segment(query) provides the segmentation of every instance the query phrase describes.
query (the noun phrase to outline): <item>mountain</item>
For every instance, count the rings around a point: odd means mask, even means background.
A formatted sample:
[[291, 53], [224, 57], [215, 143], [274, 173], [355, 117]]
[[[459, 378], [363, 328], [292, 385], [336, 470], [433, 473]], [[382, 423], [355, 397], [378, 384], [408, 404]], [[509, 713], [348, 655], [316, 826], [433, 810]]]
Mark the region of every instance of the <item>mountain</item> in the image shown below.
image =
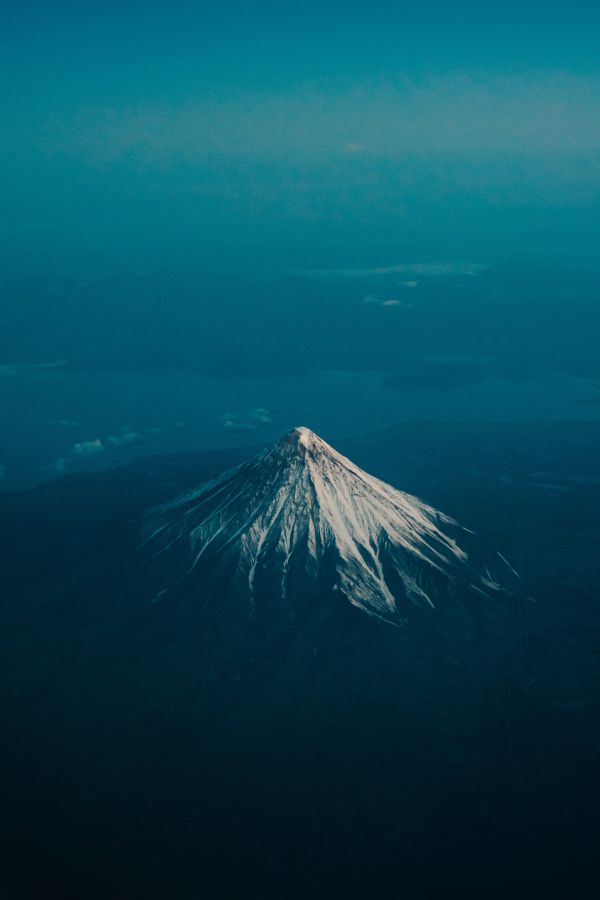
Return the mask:
[[[597, 749], [600, 745], [600, 619], [598, 611], [600, 500], [598, 469], [600, 430], [580, 425], [503, 425], [407, 425], [344, 445], [349, 457], [412, 493], [404, 493], [367, 474], [306, 429], [295, 429], [256, 458], [241, 463], [243, 450], [148, 458], [110, 472], [68, 476], [26, 492], [5, 494], [0, 509], [0, 707], [7, 737], [0, 747], [0, 863], [7, 897], [59, 896], [65, 900], [226, 898], [423, 897], [589, 896], [585, 882], [597, 884]], [[515, 561], [522, 582], [495, 550]], [[451, 512], [476, 534], [433, 507]]]
[[302, 427], [293, 429], [265, 452], [151, 512], [145, 524], [141, 548], [146, 561], [168, 576], [153, 599], [164, 602], [175, 593], [189, 589], [189, 580], [194, 579], [201, 597], [206, 597], [215, 578], [221, 595], [229, 591], [246, 594], [248, 617], [269, 600], [275, 609], [287, 607], [290, 596], [306, 594], [318, 584], [321, 594], [337, 593], [366, 614], [400, 625], [411, 606], [432, 610], [453, 595], [470, 593], [488, 601], [499, 597], [519, 576], [502, 555], [496, 552], [483, 563], [474, 534], [440, 511], [366, 473], [309, 429]]

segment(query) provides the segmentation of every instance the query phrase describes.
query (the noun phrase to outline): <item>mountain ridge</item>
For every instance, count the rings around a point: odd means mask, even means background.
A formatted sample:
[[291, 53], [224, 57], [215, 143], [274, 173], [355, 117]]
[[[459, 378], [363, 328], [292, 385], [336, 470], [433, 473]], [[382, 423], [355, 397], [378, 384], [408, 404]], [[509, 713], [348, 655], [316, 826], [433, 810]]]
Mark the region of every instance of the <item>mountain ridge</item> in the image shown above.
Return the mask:
[[451, 517], [363, 471], [307, 427], [294, 428], [268, 449], [190, 492], [151, 511], [145, 524], [142, 544], [147, 562], [165, 555], [179, 558], [178, 573], [153, 599], [161, 599], [206, 564], [227, 558], [230, 572], [238, 587], [247, 590], [250, 616], [264, 592], [286, 599], [291, 578], [315, 580], [329, 559], [331, 571], [329, 588], [346, 596], [350, 603], [368, 614], [400, 625], [402, 601], [435, 609], [437, 595], [449, 593], [460, 586], [489, 598], [502, 592], [502, 580], [518, 577], [504, 556], [495, 554], [493, 574], [488, 562], [480, 572], [471, 563], [469, 548], [475, 536]]

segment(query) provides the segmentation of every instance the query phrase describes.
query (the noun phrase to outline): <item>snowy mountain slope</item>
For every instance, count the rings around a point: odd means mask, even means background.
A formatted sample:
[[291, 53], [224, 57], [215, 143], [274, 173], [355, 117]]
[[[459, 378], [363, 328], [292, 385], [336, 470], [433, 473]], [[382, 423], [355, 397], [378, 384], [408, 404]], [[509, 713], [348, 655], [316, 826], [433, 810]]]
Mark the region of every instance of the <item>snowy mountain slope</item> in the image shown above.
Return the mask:
[[220, 584], [230, 582], [247, 595], [250, 616], [266, 595], [286, 601], [291, 585], [296, 590], [320, 579], [366, 613], [399, 624], [405, 602], [434, 609], [439, 598], [462, 588], [490, 598], [501, 593], [501, 581], [516, 573], [499, 553], [493, 556], [493, 573], [489, 563], [480, 568], [471, 561], [473, 534], [450, 517], [363, 471], [307, 428], [295, 428], [265, 452], [190, 493], [151, 512], [146, 523], [141, 547], [146, 561], [167, 559], [168, 581], [155, 599], [160, 599], [198, 573], [221, 569]]

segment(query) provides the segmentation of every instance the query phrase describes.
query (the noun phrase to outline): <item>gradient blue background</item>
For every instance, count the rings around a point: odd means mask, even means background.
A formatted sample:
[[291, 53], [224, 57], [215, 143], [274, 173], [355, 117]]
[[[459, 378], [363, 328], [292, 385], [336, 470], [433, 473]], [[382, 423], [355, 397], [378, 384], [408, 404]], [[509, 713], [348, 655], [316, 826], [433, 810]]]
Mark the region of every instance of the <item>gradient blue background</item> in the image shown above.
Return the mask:
[[294, 424], [309, 424], [332, 440], [405, 420], [512, 420], [597, 418], [600, 411], [598, 232], [600, 223], [600, 12], [595, 4], [326, 3], [7, 3], [2, 14], [0, 161], [1, 178], [0, 485], [8, 489], [85, 468], [112, 465], [135, 454], [265, 442]]

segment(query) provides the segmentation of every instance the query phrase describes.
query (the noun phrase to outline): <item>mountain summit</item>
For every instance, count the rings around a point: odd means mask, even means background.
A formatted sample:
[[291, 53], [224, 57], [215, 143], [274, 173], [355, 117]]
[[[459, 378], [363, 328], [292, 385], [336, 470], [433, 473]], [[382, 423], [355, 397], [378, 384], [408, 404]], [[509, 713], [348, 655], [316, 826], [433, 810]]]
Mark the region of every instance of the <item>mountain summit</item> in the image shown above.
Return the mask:
[[231, 588], [246, 595], [249, 616], [263, 603], [288, 605], [291, 594], [302, 595], [318, 584], [320, 590], [335, 591], [367, 614], [400, 624], [407, 604], [433, 609], [455, 591], [466, 590], [490, 597], [502, 590], [499, 578], [516, 574], [499, 553], [493, 560], [501, 575], [492, 574], [490, 565], [476, 565], [477, 549], [472, 553], [473, 533], [436, 509], [366, 473], [309, 429], [298, 426], [261, 454], [152, 512], [146, 524], [143, 545], [146, 560], [168, 559], [166, 585], [154, 599], [161, 599], [197, 575], [200, 593], [207, 579], [223, 595]]

